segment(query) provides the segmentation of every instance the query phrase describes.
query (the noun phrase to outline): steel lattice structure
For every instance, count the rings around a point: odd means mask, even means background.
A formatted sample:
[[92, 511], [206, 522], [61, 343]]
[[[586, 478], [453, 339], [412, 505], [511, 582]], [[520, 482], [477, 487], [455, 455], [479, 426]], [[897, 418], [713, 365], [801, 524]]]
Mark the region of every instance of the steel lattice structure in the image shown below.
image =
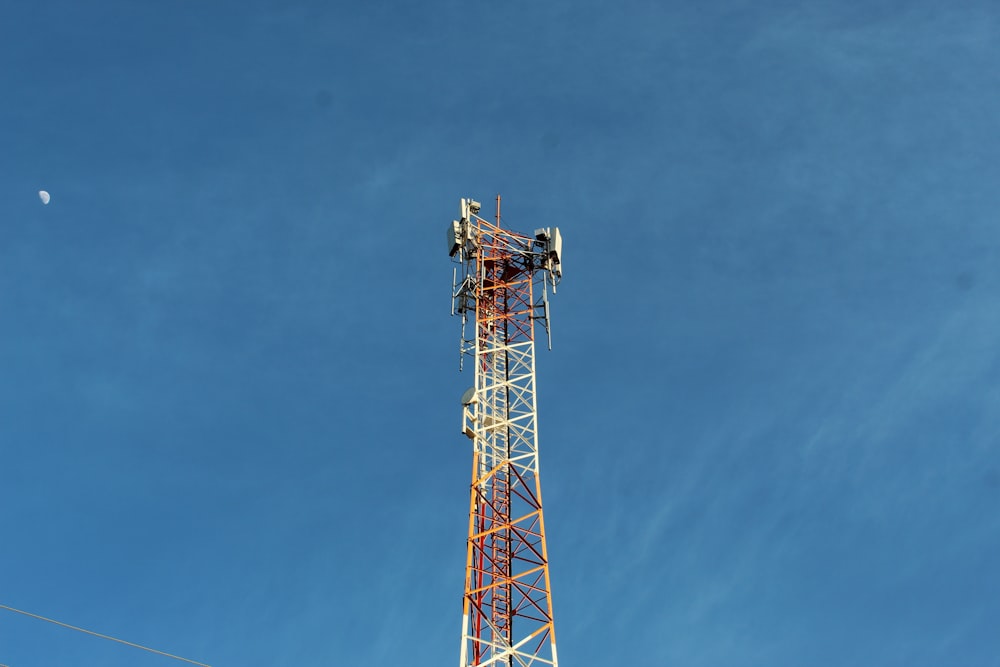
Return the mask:
[[[499, 195], [495, 224], [477, 216], [480, 205], [472, 200], [461, 200], [461, 220], [453, 222], [448, 234], [451, 256], [461, 265], [453, 279], [453, 312], [463, 316], [461, 358], [471, 357], [475, 364], [475, 384], [463, 397], [463, 432], [473, 441], [473, 467], [470, 501], [460, 667], [558, 665], [539, 473], [534, 348], [535, 321], [549, 330], [548, 285], [554, 290], [561, 275], [561, 238], [557, 228], [537, 230], [533, 238], [501, 228]], [[467, 338], [466, 323], [473, 318], [476, 330]]]

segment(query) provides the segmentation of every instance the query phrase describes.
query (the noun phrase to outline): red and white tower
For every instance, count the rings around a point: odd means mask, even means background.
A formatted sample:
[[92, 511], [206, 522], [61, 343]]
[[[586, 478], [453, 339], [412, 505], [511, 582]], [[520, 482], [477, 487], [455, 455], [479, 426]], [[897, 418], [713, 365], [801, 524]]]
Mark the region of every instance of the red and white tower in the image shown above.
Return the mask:
[[[554, 292], [561, 277], [562, 240], [558, 228], [543, 228], [528, 236], [501, 228], [499, 195], [494, 223], [479, 217], [480, 203], [470, 199], [460, 200], [460, 218], [448, 228], [449, 254], [457, 264], [453, 278], [453, 312], [463, 319], [459, 367], [468, 355], [475, 361], [475, 383], [462, 398], [462, 431], [473, 442], [473, 454], [460, 667], [558, 665], [539, 473], [534, 347], [536, 321], [550, 332], [548, 291]], [[474, 321], [474, 331], [466, 335], [468, 321]]]

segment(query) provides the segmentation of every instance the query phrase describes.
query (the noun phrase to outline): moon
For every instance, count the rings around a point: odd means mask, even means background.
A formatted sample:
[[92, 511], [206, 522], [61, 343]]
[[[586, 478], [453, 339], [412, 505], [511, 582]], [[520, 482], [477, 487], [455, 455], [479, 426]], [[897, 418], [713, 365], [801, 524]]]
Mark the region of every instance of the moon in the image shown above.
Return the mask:
[[44, 190], [39, 190], [38, 195], [43, 205], [49, 204], [50, 200], [50, 196], [48, 192]]

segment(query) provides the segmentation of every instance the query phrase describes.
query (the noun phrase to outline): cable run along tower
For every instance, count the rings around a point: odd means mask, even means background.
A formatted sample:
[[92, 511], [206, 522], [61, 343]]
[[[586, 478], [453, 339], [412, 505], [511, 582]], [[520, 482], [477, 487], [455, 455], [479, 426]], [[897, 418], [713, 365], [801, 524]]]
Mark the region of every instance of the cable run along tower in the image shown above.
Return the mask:
[[462, 397], [462, 431], [473, 443], [473, 457], [460, 659], [460, 667], [541, 667], [558, 665], [539, 474], [534, 349], [536, 322], [541, 322], [551, 346], [548, 297], [549, 287], [554, 294], [561, 275], [562, 240], [558, 228], [537, 229], [532, 237], [501, 228], [500, 199], [497, 195], [495, 223], [480, 217], [480, 203], [470, 199], [460, 199], [460, 219], [452, 222], [447, 231], [449, 254], [458, 265], [453, 272], [452, 315], [461, 315], [460, 369], [469, 357], [475, 368], [474, 384]]

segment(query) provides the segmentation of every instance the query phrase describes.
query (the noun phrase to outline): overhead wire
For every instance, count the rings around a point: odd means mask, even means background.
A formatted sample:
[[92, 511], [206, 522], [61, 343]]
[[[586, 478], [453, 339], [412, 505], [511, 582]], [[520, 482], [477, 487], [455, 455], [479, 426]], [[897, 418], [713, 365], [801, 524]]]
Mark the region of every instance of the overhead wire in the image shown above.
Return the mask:
[[4, 609], [19, 614], [33, 618], [93, 636], [115, 642], [152, 653], [202, 667], [210, 667], [210, 665], [138, 644], [86, 629], [22, 610], [11, 607], [6, 605], [0, 604], [0, 609]]

